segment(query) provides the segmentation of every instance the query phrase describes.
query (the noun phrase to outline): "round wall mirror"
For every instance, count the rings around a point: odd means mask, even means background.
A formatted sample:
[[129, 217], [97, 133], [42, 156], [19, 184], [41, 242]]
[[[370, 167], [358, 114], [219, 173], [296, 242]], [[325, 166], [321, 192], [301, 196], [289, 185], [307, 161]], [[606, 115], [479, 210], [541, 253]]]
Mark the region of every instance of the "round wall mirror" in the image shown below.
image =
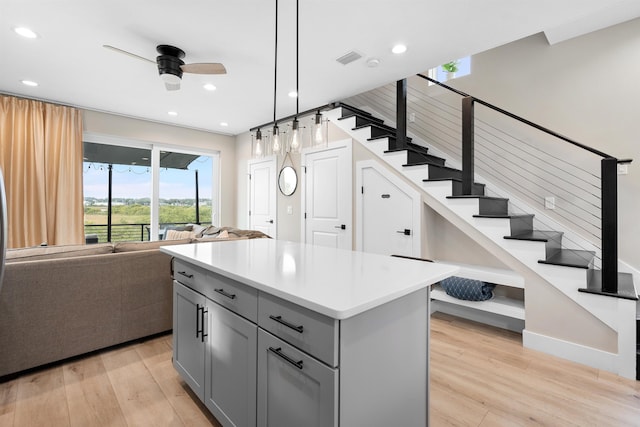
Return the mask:
[[297, 187], [297, 176], [296, 172], [294, 168], [290, 166], [286, 166], [281, 169], [278, 182], [281, 193], [287, 196], [292, 195], [295, 191]]

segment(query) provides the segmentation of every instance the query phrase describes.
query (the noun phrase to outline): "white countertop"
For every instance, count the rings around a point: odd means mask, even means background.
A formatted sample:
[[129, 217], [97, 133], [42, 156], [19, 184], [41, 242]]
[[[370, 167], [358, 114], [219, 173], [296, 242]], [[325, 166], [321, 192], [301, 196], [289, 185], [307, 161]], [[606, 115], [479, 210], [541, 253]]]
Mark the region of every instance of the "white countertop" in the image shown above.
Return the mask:
[[177, 258], [238, 281], [275, 296], [336, 319], [345, 319], [430, 285], [458, 272], [458, 267], [367, 253], [328, 248], [272, 239], [251, 239], [220, 242], [205, 242], [161, 247], [161, 251]]

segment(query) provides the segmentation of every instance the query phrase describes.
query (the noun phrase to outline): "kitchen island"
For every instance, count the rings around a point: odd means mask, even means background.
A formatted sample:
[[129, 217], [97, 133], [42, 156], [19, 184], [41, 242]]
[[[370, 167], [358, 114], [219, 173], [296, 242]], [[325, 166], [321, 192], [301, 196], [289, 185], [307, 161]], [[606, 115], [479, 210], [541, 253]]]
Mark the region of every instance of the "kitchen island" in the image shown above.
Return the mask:
[[224, 426], [423, 426], [428, 424], [428, 370], [429, 286], [456, 273], [457, 267], [352, 251], [348, 251], [270, 239], [253, 239], [219, 243], [202, 243], [161, 247], [162, 251], [174, 257], [174, 313], [173, 358], [175, 369]]

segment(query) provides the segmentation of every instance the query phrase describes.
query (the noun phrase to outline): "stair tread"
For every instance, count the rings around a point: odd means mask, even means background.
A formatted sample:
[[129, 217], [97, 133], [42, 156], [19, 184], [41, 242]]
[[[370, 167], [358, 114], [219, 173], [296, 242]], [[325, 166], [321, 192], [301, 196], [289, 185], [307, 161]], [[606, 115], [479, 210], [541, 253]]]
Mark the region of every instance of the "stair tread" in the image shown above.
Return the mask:
[[426, 161], [422, 161], [420, 162], [416, 162], [404, 164], [403, 167], [420, 166], [425, 165], [429, 165], [437, 167], [442, 169], [454, 171], [459, 173], [461, 171], [457, 169], [446, 166], [431, 163], [431, 162]]
[[493, 218], [504, 219], [519, 218], [532, 217], [536, 215], [532, 214], [519, 214], [497, 215], [487, 215], [477, 214], [472, 216], [475, 218]]
[[[423, 182], [434, 182], [447, 181], [451, 181], [462, 182], [462, 180], [458, 178], [434, 178], [432, 179], [423, 179]], [[474, 182], [473, 185], [486, 186], [484, 183], [482, 183]]]
[[489, 200], [504, 200], [508, 201], [509, 199], [507, 198], [491, 196], [477, 195], [458, 195], [456, 196], [448, 196], [445, 198], [450, 199], [458, 199], [473, 198]]
[[596, 252], [591, 251], [570, 249], [560, 249], [552, 256], [544, 260], [540, 260], [537, 262], [544, 264], [558, 265], [563, 266], [579, 268], [588, 268]]
[[385, 121], [381, 119], [371, 115], [366, 115], [361, 113], [355, 112], [351, 112], [351, 113], [343, 115], [342, 117], [338, 118], [338, 120], [345, 120], [354, 117], [358, 117], [375, 122], [381, 124], [385, 123], [383, 122]]
[[397, 129], [394, 128], [380, 123], [370, 123], [368, 124], [360, 125], [353, 128], [352, 129], [352, 130], [356, 130], [363, 129], [369, 127], [375, 127], [382, 130], [387, 131], [389, 131], [391, 136], [396, 136]]
[[561, 237], [565, 233], [549, 230], [534, 230], [527, 232], [509, 236], [504, 236], [505, 239], [516, 240], [521, 240], [538, 241], [545, 242], [550, 240], [554, 240]]
[[[592, 270], [586, 288], [579, 288], [579, 291], [601, 295], [621, 298], [623, 299], [638, 300], [638, 299], [633, 282], [633, 276], [628, 273], [618, 273], [618, 292], [616, 293], [602, 292], [602, 270]], [[640, 351], [640, 342], [639, 344], [638, 351]]]
[[348, 104], [342, 102], [338, 102], [336, 107], [343, 107], [352, 111], [360, 113], [361, 115], [374, 117], [373, 116], [372, 114], [368, 112], [352, 106]]

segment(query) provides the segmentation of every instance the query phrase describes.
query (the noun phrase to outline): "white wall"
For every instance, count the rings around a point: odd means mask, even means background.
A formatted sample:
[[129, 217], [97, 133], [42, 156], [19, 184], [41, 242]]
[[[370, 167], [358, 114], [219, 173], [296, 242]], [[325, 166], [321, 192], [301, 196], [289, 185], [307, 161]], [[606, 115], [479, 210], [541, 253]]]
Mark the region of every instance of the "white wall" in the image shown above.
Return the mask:
[[220, 224], [227, 226], [236, 226], [236, 161], [235, 138], [217, 134], [120, 116], [88, 110], [83, 110], [83, 131], [101, 135], [117, 137], [145, 142], [161, 143], [170, 146], [220, 152], [221, 184], [221, 213]]

